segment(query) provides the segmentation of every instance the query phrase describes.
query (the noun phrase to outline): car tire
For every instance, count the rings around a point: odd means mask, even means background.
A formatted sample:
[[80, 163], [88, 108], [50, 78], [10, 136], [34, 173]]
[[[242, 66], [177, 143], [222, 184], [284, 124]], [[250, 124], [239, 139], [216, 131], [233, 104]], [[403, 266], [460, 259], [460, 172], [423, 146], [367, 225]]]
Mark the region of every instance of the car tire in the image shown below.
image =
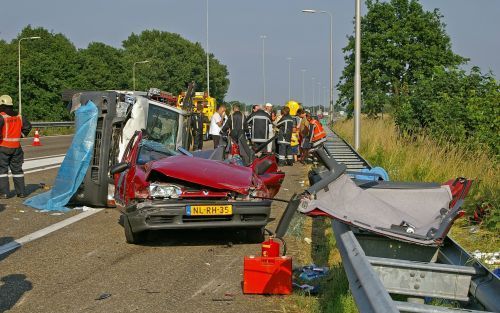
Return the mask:
[[264, 228], [252, 228], [246, 230], [246, 238], [248, 242], [253, 243], [261, 243], [264, 241], [265, 237]]
[[133, 232], [133, 231], [128, 218], [124, 213], [123, 218], [123, 222], [125, 238], [127, 243], [132, 244], [139, 244], [144, 242], [147, 236], [147, 232], [146, 231], [138, 232]]

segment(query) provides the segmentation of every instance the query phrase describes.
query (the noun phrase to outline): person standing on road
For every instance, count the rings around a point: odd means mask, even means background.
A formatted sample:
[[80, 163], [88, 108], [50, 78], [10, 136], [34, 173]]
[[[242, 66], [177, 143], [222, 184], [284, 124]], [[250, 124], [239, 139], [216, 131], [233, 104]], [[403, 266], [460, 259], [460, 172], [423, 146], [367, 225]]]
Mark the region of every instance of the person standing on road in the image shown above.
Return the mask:
[[28, 120], [18, 114], [13, 109], [12, 97], [3, 94], [0, 98], [0, 127], [1, 131], [0, 138], [0, 199], [8, 199], [9, 188], [8, 169], [10, 168], [13, 178], [14, 185], [17, 197], [23, 198], [26, 197], [25, 189], [24, 174], [22, 169], [22, 165], [24, 161], [24, 156], [20, 141], [22, 135], [27, 136], [31, 130], [32, 127]]
[[282, 116], [277, 124], [278, 132], [278, 162], [280, 166], [289, 165], [293, 165], [293, 156], [291, 152], [291, 140], [294, 123], [293, 119], [290, 115], [290, 109], [286, 106], [282, 111]]
[[270, 115], [259, 107], [259, 109], [251, 114], [248, 119], [248, 124], [250, 128], [251, 134], [251, 141], [254, 146], [254, 148], [258, 145], [264, 143], [270, 139], [269, 134], [269, 128], [272, 123]]
[[204, 121], [203, 110], [203, 104], [198, 102], [195, 113], [194, 111], [191, 117], [191, 124], [193, 143], [193, 150], [202, 150], [203, 146], [203, 125]]
[[212, 136], [214, 144], [214, 149], [215, 149], [219, 146], [220, 140], [220, 134], [222, 127], [224, 123], [225, 112], [226, 108], [224, 104], [220, 104], [217, 110], [213, 115], [211, 119], [210, 129], [209, 134]]
[[[274, 121], [272, 117], [273, 116], [272, 111], [273, 113], [273, 105], [270, 103], [266, 103], [265, 105], [265, 109], [266, 113], [270, 116], [271, 120], [271, 124], [269, 126], [269, 138], [271, 138], [275, 135], [274, 131], [274, 127], [273, 123]], [[270, 153], [274, 153], [274, 144], [275, 143], [271, 142], [267, 145], [267, 152]]]
[[[243, 161], [245, 165], [250, 163], [252, 157], [252, 153], [248, 145], [245, 133], [248, 128], [247, 119], [244, 115], [240, 110], [240, 105], [236, 102], [232, 107], [233, 112], [228, 118], [222, 129], [221, 133], [226, 135], [229, 131], [229, 136], [239, 149], [235, 151], [231, 150], [231, 154], [239, 154]], [[231, 147], [233, 145], [228, 145]]]

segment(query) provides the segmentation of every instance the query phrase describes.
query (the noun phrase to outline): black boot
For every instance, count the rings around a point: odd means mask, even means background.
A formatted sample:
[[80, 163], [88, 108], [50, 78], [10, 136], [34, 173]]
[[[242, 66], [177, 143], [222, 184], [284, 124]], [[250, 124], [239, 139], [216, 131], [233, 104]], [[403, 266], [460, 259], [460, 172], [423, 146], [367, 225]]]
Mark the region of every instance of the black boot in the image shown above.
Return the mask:
[[16, 193], [18, 198], [25, 198], [26, 196], [25, 189], [25, 185], [24, 176], [15, 176], [18, 175], [24, 175], [22, 174], [13, 174], [13, 180]]

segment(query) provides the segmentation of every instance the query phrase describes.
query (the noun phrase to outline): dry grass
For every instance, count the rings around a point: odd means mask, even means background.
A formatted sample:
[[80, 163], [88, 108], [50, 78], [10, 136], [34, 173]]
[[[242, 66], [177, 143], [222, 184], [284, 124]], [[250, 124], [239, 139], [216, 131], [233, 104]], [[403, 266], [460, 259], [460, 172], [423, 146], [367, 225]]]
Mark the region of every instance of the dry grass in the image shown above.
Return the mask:
[[[391, 118], [372, 120], [374, 119], [362, 119], [360, 154], [364, 157], [374, 166], [381, 166], [387, 170], [391, 180], [442, 182], [461, 176], [476, 179], [465, 206], [470, 213], [477, 204], [486, 202], [491, 204], [492, 210], [498, 211], [500, 192], [499, 181], [497, 175], [499, 171], [498, 160], [484, 151], [472, 151], [459, 146], [446, 143], [437, 143], [431, 139], [423, 136], [410, 140], [400, 137]], [[469, 252], [477, 249], [490, 252], [500, 250], [498, 231], [487, 231], [483, 227], [479, 233], [473, 234], [469, 232], [470, 226], [463, 220], [455, 225], [451, 233]], [[352, 120], [336, 122], [334, 128], [342, 137], [352, 144], [353, 132], [353, 125]]]

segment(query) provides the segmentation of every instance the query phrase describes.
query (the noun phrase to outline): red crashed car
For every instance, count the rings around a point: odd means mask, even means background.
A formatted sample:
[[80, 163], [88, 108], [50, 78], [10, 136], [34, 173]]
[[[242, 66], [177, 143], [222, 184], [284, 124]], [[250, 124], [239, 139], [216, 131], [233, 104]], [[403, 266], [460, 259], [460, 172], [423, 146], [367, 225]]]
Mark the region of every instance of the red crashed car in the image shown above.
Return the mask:
[[274, 156], [266, 156], [255, 158], [249, 166], [236, 165], [221, 160], [220, 153], [222, 147], [209, 151], [203, 151], [192, 154], [183, 150], [170, 150], [167, 146], [143, 137], [142, 132], [137, 132], [128, 144], [121, 163], [114, 165], [110, 171], [114, 176], [116, 203], [124, 208], [124, 225], [126, 241], [130, 243], [138, 243], [144, 240], [147, 231], [162, 229], [215, 228], [245, 228], [250, 241], [258, 241], [263, 239], [264, 226], [268, 223], [272, 199], [279, 190], [285, 174], [279, 170]]

